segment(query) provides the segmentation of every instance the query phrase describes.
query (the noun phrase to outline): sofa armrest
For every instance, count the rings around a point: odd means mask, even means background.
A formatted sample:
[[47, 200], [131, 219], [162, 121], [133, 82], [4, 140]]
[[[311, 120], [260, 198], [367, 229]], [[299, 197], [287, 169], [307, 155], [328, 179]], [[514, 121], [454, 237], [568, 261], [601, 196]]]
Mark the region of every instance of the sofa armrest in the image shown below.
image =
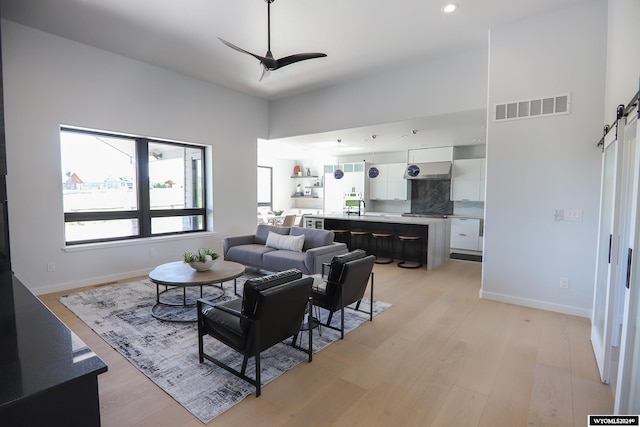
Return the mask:
[[223, 255], [225, 256], [230, 248], [236, 246], [247, 244], [253, 244], [255, 240], [255, 235], [245, 235], [241, 236], [237, 236], [227, 237], [223, 239]]
[[322, 267], [323, 263], [330, 262], [334, 256], [343, 254], [348, 252], [346, 243], [335, 242], [329, 245], [314, 248], [310, 249], [305, 252], [305, 265], [312, 274], [322, 273]]

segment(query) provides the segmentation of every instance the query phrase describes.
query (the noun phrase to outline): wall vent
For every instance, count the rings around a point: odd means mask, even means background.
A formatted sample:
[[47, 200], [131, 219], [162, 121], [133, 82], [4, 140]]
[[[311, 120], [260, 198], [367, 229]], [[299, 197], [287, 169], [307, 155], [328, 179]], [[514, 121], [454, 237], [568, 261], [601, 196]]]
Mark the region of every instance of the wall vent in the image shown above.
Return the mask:
[[554, 96], [527, 100], [518, 101], [514, 101], [506, 103], [496, 104], [494, 110], [494, 121], [500, 121], [533, 118], [552, 115], [569, 114], [570, 110], [570, 95], [568, 94]]

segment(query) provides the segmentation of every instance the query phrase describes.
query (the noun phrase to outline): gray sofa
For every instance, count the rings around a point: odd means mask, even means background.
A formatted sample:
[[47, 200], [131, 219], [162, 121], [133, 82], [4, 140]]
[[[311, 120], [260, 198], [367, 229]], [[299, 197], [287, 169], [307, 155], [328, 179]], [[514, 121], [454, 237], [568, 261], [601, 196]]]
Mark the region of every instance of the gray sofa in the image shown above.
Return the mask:
[[[334, 256], [347, 253], [347, 247], [344, 243], [334, 242], [334, 233], [328, 230], [314, 229], [295, 227], [282, 227], [260, 224], [253, 235], [236, 236], [224, 238], [223, 243], [224, 260], [237, 262], [248, 266], [274, 272], [295, 268], [306, 274], [316, 274], [321, 273], [323, 263], [330, 262]], [[301, 251], [278, 249], [266, 246], [268, 235], [270, 231], [281, 235], [298, 236], [304, 235], [304, 244]]]

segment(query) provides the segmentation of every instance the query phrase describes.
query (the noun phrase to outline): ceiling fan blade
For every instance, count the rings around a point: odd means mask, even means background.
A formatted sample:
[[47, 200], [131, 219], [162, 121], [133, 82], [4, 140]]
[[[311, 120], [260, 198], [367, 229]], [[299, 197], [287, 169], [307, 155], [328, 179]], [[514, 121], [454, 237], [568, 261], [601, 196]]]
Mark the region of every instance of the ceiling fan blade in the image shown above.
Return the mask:
[[296, 54], [284, 57], [277, 60], [277, 67], [274, 69], [280, 68], [298, 62], [310, 59], [318, 58], [322, 57], [326, 57], [327, 55], [323, 53], [299, 53], [301, 54]]
[[257, 59], [261, 62], [262, 62], [267, 58], [252, 53], [241, 48], [219, 37], [218, 38], [219, 40], [226, 45], [231, 48], [242, 53], [252, 56]]
[[263, 71], [259, 80], [260, 83], [263, 79], [264, 79], [269, 77], [270, 75], [271, 74], [269, 69], [265, 67], [263, 67]]

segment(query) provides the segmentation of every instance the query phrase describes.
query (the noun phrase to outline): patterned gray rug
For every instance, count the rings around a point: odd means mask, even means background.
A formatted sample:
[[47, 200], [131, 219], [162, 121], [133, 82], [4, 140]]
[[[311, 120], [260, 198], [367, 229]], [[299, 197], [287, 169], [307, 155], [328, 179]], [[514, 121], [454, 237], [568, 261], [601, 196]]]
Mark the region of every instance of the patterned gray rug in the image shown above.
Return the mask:
[[[201, 365], [198, 361], [197, 338], [197, 327], [195, 323], [176, 323], [160, 321], [151, 316], [151, 308], [155, 304], [156, 288], [152, 283], [143, 281], [107, 286], [59, 297], [60, 301], [136, 367], [201, 421], [205, 424], [256, 391], [251, 385], [207, 361]], [[305, 354], [285, 344], [279, 344], [261, 354], [263, 386], [308, 358]], [[228, 347], [212, 339], [205, 339], [205, 351], [239, 369], [243, 357]], [[313, 338], [314, 353], [339, 339], [339, 332], [324, 327], [321, 336], [314, 329]], [[345, 331], [350, 331], [368, 321], [368, 315], [354, 310], [345, 310]], [[220, 287], [205, 287], [205, 296], [217, 297], [220, 302], [236, 298], [233, 294], [233, 282], [226, 282], [224, 286], [225, 293], [221, 297]], [[374, 316], [391, 306], [387, 303], [374, 301]], [[170, 291], [162, 297], [182, 299], [182, 290], [172, 295]], [[254, 367], [252, 358], [246, 371], [253, 377]], [[199, 289], [196, 293], [187, 294], [187, 300], [193, 300], [199, 297]], [[237, 280], [239, 292], [247, 277], [243, 276]], [[370, 300], [364, 299], [360, 309], [368, 310]], [[339, 325], [339, 314], [334, 316], [333, 324]], [[302, 334], [303, 346], [306, 342], [307, 334]], [[323, 318], [327, 314], [321, 309]]]

